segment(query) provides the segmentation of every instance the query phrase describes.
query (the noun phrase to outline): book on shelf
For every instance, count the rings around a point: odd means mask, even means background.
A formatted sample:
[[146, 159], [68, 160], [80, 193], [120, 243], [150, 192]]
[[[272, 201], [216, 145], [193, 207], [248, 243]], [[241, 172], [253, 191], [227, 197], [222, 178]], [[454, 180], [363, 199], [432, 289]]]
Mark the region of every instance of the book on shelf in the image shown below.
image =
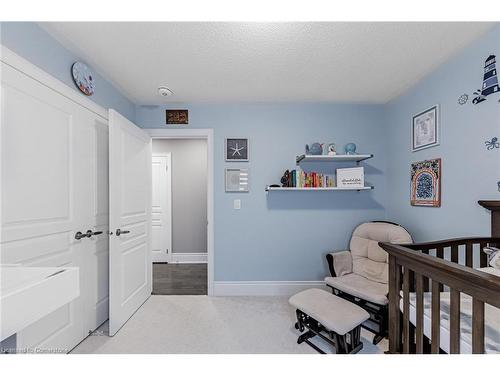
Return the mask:
[[335, 187], [335, 176], [331, 175], [314, 172], [304, 172], [302, 169], [298, 168], [291, 171], [289, 175], [288, 187], [311, 188], [320, 188]]

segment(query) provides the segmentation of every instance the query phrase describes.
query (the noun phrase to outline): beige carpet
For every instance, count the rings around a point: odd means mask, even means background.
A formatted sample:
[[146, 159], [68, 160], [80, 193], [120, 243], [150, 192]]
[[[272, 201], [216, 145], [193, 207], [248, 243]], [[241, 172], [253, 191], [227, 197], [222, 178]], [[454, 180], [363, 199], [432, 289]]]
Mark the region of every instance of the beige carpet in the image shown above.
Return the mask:
[[[286, 297], [219, 297], [197, 296], [159, 296], [153, 295], [145, 303], [114, 337], [107, 337], [107, 323], [77, 346], [71, 353], [194, 353], [229, 353], [252, 354], [257, 353], [284, 354], [317, 353], [305, 343], [299, 345], [295, 342], [300, 332], [294, 329], [295, 314]], [[364, 347], [362, 353], [382, 353], [388, 348], [386, 339], [377, 346], [371, 344], [372, 334], [362, 329]], [[313, 341], [325, 350], [332, 351], [328, 346], [315, 337]]]

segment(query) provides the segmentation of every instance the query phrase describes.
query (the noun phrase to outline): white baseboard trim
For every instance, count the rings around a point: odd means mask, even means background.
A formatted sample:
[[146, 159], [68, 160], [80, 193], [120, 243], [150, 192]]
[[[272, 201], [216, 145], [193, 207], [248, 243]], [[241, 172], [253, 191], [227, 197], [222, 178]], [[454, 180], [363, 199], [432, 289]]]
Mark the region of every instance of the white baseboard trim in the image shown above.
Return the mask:
[[172, 263], [207, 263], [208, 261], [207, 253], [172, 253], [171, 256], [172, 260], [171, 258]]
[[214, 281], [214, 295], [219, 296], [290, 296], [300, 291], [311, 288], [321, 288], [326, 290], [326, 286], [324, 281]]

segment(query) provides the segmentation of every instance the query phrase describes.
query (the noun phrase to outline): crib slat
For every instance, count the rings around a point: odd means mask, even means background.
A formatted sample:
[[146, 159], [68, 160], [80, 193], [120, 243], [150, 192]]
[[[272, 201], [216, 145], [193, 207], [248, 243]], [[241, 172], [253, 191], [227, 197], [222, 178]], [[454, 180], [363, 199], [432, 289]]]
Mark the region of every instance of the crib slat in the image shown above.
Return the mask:
[[487, 267], [487, 256], [483, 250], [485, 246], [486, 248], [486, 243], [482, 242], [480, 244], [480, 267]]
[[410, 351], [410, 338], [409, 329], [410, 325], [409, 318], [410, 320], [409, 313], [409, 305], [410, 307], [409, 298], [410, 276], [411, 271], [407, 268], [405, 268], [403, 278], [403, 353], [408, 354]]
[[478, 298], [473, 298], [472, 323], [472, 354], [484, 354], [484, 302], [477, 299]]
[[469, 243], [466, 243], [466, 266], [469, 267], [473, 267], [473, 247], [471, 242], [467, 242]]
[[400, 335], [400, 321], [399, 292], [400, 288], [397, 282], [399, 278], [398, 274], [402, 268], [397, 264], [395, 256], [389, 254], [389, 353], [397, 353], [399, 349], [398, 346]]
[[450, 291], [450, 354], [458, 354], [460, 351], [460, 292], [457, 290], [451, 288]]
[[431, 353], [435, 354], [439, 354], [440, 346], [440, 294], [442, 286], [439, 282], [432, 280], [432, 301], [431, 324]]
[[455, 244], [451, 246], [451, 261], [454, 263], [458, 263], [459, 257], [459, 250], [458, 245]]
[[424, 290], [423, 281], [423, 275], [415, 273], [416, 281], [416, 354], [423, 354], [423, 327], [424, 323], [423, 318], [423, 313], [424, 309], [423, 302], [423, 288]]
[[[441, 259], [445, 258], [444, 257], [444, 250], [443, 246], [438, 246], [436, 249], [436, 256]], [[443, 289], [443, 285], [441, 284], [440, 284], [440, 290], [442, 293]]]

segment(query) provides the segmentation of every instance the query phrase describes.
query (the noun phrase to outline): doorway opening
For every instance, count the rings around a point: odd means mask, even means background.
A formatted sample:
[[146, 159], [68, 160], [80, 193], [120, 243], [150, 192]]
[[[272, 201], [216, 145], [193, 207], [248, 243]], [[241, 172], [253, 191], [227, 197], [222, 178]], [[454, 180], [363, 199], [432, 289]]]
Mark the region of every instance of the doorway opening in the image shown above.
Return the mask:
[[152, 261], [152, 277], [153, 281], [152, 294], [161, 295], [208, 295], [208, 290], [208, 208], [209, 191], [208, 176], [208, 142], [206, 138], [183, 137], [158, 138], [152, 137]]

